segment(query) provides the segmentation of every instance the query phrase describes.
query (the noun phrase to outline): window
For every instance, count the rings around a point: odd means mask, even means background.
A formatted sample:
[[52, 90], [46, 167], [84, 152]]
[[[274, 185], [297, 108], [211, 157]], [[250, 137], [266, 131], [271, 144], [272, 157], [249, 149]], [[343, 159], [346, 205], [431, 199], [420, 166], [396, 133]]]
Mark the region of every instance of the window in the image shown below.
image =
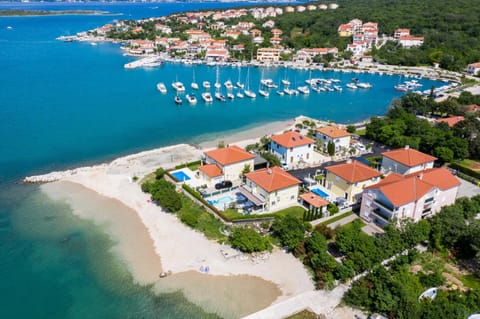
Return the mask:
[[290, 148], [290, 151], [293, 152], [293, 148], [294, 147]]
[[275, 201], [272, 201], [271, 204], [271, 206], [275, 206], [276, 202], [275, 204]]
[[306, 154], [306, 158], [308, 161], [309, 157], [309, 153]]
[[290, 163], [293, 163], [293, 158], [294, 160], [293, 156], [291, 156], [290, 161]]
[[295, 199], [295, 195], [292, 195], [290, 198], [290, 200], [294, 200]]
[[344, 197], [346, 199], [348, 199], [348, 194], [346, 191]]

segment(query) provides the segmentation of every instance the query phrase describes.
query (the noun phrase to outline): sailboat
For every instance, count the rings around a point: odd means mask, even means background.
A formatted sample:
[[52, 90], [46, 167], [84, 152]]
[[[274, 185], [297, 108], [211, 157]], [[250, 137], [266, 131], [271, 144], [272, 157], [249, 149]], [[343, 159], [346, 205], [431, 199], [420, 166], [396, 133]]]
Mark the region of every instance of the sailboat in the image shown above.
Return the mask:
[[244, 93], [247, 97], [254, 98], [256, 97], [256, 93], [250, 90], [249, 83], [249, 68], [247, 71], [246, 90], [245, 88]]
[[245, 86], [241, 81], [240, 79], [241, 77], [241, 69], [242, 68], [238, 67], [238, 81], [236, 82], [236, 86], [240, 89], [244, 89], [244, 85]]
[[215, 86], [216, 90], [215, 95], [214, 95], [216, 99], [222, 102], [225, 102], [226, 100], [225, 96], [221, 93], [221, 85], [219, 81], [219, 70], [217, 65], [217, 67], [216, 82], [214, 86]]
[[219, 81], [219, 70], [217, 65], [216, 72], [216, 81], [214, 85], [214, 86], [217, 90], [221, 88], [221, 85]]
[[191, 88], [195, 90], [198, 90], [199, 88], [199, 86], [197, 82], [196, 84], [195, 77], [195, 71], [193, 68], [193, 80], [191, 84]]
[[284, 79], [281, 80], [282, 84], [287, 87], [290, 86], [290, 82], [287, 78], [287, 68], [285, 68], [285, 72]]

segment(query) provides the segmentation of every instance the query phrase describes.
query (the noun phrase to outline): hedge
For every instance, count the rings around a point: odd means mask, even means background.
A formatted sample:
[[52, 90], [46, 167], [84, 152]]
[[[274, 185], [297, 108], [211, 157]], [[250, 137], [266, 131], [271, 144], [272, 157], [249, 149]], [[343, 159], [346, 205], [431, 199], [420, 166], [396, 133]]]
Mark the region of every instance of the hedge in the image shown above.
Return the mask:
[[209, 203], [196, 191], [192, 188], [186, 184], [182, 184], [182, 188], [195, 198], [201, 202], [207, 207], [211, 209], [213, 212], [223, 220], [230, 223], [230, 219], [228, 218], [220, 211], [214, 206]]
[[183, 164], [182, 164], [175, 166], [175, 169], [179, 169], [191, 166], [196, 166], [201, 164], [201, 160], [197, 160], [199, 161], [194, 161], [189, 163]]
[[450, 163], [449, 166], [450, 168], [455, 169], [469, 176], [473, 177], [477, 179], [480, 179], [480, 172], [478, 171], [476, 171], [464, 166], [457, 163]]

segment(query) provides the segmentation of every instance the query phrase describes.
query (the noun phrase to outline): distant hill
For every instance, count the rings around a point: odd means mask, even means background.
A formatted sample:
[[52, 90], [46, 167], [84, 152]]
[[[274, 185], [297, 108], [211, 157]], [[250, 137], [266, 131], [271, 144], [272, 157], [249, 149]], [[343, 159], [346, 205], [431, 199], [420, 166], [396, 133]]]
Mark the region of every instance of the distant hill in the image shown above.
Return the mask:
[[437, 61], [444, 69], [455, 70], [463, 70], [468, 63], [480, 61], [480, 17], [478, 13], [479, 0], [420, 0], [340, 0], [335, 2], [340, 5], [338, 9], [334, 10], [284, 14], [276, 19], [278, 27], [284, 30], [290, 30], [288, 44], [294, 48], [307, 47], [327, 47], [336, 46], [343, 50], [352, 38], [341, 38], [336, 34], [339, 24], [346, 23], [355, 18], [359, 18], [365, 22], [372, 21], [379, 23], [379, 35], [386, 34], [391, 36], [396, 28], [409, 28], [412, 34], [425, 37], [425, 44], [420, 48], [404, 49], [392, 43], [372, 52], [377, 61], [393, 64], [410, 65], [432, 64]]

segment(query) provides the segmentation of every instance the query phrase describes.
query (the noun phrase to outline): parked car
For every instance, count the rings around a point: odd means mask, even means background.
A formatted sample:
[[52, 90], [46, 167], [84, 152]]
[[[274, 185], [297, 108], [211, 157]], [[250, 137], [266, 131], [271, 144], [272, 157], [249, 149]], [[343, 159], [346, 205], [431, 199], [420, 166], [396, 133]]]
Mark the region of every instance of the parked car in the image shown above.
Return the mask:
[[221, 189], [228, 188], [232, 187], [232, 182], [227, 180], [228, 181], [223, 181], [219, 183], [215, 184], [215, 189]]

